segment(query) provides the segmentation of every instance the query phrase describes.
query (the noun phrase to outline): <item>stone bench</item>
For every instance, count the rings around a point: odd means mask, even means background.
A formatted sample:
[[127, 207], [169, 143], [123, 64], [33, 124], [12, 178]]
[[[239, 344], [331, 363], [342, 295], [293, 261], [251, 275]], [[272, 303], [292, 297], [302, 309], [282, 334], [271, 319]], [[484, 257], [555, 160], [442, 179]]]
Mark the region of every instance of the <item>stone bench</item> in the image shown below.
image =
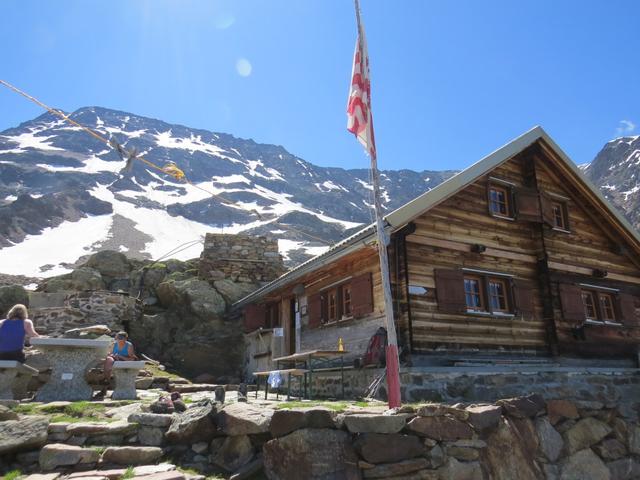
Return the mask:
[[137, 397], [135, 384], [138, 372], [144, 368], [145, 362], [143, 361], [115, 361], [113, 365], [113, 374], [115, 382], [115, 387], [111, 397], [112, 399], [121, 400], [129, 400], [136, 399]]
[[27, 394], [27, 388], [29, 381], [33, 376], [38, 375], [38, 370], [23, 364], [17, 361], [4, 360], [0, 360], [0, 399], [10, 399], [20, 400], [25, 398]]

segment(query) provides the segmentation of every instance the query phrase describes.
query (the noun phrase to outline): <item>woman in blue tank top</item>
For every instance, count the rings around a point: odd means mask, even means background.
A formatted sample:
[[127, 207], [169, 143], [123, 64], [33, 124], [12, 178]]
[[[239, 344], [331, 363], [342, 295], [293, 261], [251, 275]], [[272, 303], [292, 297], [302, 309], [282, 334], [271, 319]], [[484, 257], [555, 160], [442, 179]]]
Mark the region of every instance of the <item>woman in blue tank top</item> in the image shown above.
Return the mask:
[[26, 307], [21, 304], [17, 304], [10, 309], [6, 318], [0, 321], [0, 360], [13, 360], [21, 362], [25, 361], [24, 350], [25, 337], [38, 337], [39, 335], [35, 330], [32, 322], [28, 317], [28, 312]]
[[127, 341], [128, 335], [125, 331], [118, 332], [111, 352], [105, 360], [103, 369], [104, 377], [103, 381], [104, 385], [101, 393], [106, 394], [106, 388], [110, 381], [112, 368], [115, 361], [129, 361], [137, 359], [132, 342]]

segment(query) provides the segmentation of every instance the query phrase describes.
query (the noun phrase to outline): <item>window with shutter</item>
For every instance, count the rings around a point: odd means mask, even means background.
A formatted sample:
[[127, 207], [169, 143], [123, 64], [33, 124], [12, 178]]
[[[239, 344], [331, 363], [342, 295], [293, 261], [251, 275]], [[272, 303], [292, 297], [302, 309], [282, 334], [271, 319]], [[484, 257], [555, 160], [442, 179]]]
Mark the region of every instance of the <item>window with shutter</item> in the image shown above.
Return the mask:
[[353, 316], [354, 317], [358, 318], [372, 312], [374, 307], [373, 302], [372, 276], [370, 272], [351, 279], [351, 308]]
[[244, 312], [244, 328], [245, 332], [250, 332], [265, 326], [266, 318], [266, 309], [264, 305], [250, 304], [245, 307]]
[[555, 224], [555, 217], [553, 207], [553, 200], [547, 195], [543, 193], [540, 198], [540, 201], [542, 209], [542, 218], [544, 223], [553, 228]]
[[583, 301], [581, 288], [579, 286], [571, 284], [559, 284], [559, 291], [563, 316], [565, 320], [573, 322], [582, 322], [586, 319], [585, 312], [585, 307]]
[[637, 300], [634, 296], [624, 293], [618, 294], [618, 310], [620, 314], [621, 319], [624, 324], [630, 326], [638, 326], [640, 323], [637, 316], [636, 309], [636, 304]]
[[519, 220], [542, 223], [542, 215], [540, 203], [540, 197], [538, 191], [527, 189], [517, 189], [516, 196], [517, 216]]
[[322, 322], [322, 299], [321, 294], [311, 295], [308, 299], [308, 304], [307, 308], [308, 314], [308, 328], [316, 328], [320, 326]]
[[[444, 312], [455, 313], [465, 312], [467, 309], [467, 303], [465, 294], [464, 275], [462, 270], [453, 270], [437, 269], [434, 271], [436, 284], [436, 296], [439, 309]], [[474, 285], [469, 285], [470, 291]]]
[[531, 317], [535, 314], [534, 301], [533, 295], [535, 290], [533, 284], [519, 279], [513, 279], [512, 286], [513, 284], [513, 293], [515, 312], [524, 317]]

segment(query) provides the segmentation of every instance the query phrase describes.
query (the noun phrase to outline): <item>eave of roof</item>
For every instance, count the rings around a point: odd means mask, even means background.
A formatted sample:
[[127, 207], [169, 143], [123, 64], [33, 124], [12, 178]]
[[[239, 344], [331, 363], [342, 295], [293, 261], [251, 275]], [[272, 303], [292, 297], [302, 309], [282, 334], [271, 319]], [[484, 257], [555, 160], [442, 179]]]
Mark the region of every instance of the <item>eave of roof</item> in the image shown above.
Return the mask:
[[[394, 232], [425, 212], [458, 192], [539, 140], [546, 142], [571, 171], [602, 203], [631, 235], [640, 247], [640, 236], [624, 217], [615, 209], [596, 187], [589, 181], [573, 162], [540, 126], [536, 126], [457, 174], [451, 177], [436, 187], [419, 196], [384, 217], [387, 231]], [[375, 224], [371, 224], [361, 230], [334, 245], [325, 252], [293, 268], [278, 278], [236, 302], [232, 307], [239, 308], [345, 255], [375, 242]]]

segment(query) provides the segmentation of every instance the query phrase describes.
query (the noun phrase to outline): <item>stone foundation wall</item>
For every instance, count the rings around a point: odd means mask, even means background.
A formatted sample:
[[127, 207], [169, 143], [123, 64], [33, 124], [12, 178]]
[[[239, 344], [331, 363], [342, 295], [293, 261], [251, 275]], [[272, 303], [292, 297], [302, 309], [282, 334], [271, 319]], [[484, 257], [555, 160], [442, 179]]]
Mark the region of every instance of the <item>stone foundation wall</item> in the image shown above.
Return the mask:
[[[88, 291], [66, 294], [62, 300], [62, 305], [30, 309], [30, 315], [38, 332], [50, 336], [61, 336], [65, 331], [75, 328], [80, 328], [103, 323], [113, 331], [121, 330], [128, 324], [140, 317], [141, 307], [134, 299], [125, 294], [103, 291]], [[59, 302], [60, 298], [51, 299], [46, 297], [41, 299], [36, 296], [36, 304], [49, 305]]]
[[225, 278], [233, 282], [261, 284], [271, 281], [283, 274], [287, 270], [284, 266], [282, 257], [279, 253], [277, 240], [262, 236], [258, 236], [222, 234], [206, 234], [204, 249], [200, 257], [199, 268], [199, 277], [205, 280], [213, 281]]

